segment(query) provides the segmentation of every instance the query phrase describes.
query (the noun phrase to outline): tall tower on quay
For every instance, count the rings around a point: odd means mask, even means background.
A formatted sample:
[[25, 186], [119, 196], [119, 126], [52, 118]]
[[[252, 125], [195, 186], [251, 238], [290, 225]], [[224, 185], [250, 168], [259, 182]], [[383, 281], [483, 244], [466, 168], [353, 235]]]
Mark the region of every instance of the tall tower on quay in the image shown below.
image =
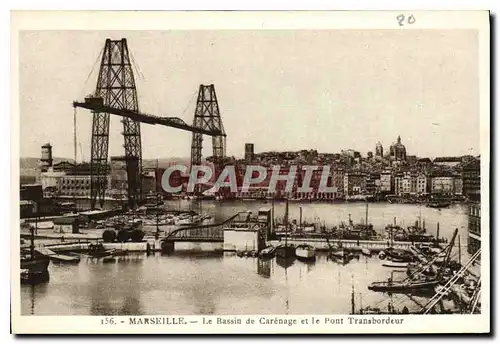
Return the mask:
[[[138, 103], [137, 92], [126, 39], [116, 40], [107, 39], [103, 50], [98, 79], [94, 96], [102, 98], [105, 106], [127, 110], [138, 111]], [[103, 206], [105, 194], [108, 169], [109, 123], [111, 116], [107, 113], [93, 112], [93, 116], [91, 148], [91, 208], [94, 209], [97, 201]], [[142, 185], [141, 181], [142, 169], [142, 159], [140, 125], [138, 122], [126, 117], [122, 117], [126, 166], [128, 185], [127, 193], [130, 207], [135, 207], [142, 198]]]
[[[215, 91], [214, 84], [209, 85], [200, 85], [198, 95], [193, 124], [194, 127], [211, 130], [220, 130], [221, 135], [212, 137], [213, 156], [215, 169], [216, 169], [215, 174], [217, 175], [221, 168], [226, 154], [226, 137], [221, 117], [218, 103]], [[191, 169], [201, 164], [203, 142], [203, 138], [202, 134], [193, 132], [192, 136], [191, 155]], [[199, 184], [195, 190], [195, 192], [200, 193]]]
[[40, 171], [44, 172], [48, 170], [47, 169], [53, 166], [52, 147], [50, 143], [47, 143], [41, 146]]

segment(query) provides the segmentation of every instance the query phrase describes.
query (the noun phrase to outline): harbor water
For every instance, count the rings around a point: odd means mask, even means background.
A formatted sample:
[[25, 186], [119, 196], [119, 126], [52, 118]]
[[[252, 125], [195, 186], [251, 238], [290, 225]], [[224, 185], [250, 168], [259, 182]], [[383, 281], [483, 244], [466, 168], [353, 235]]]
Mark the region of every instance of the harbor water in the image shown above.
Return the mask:
[[[388, 280], [393, 269], [381, 266], [383, 262], [377, 257], [360, 256], [343, 265], [320, 253], [314, 263], [293, 260], [285, 262], [274, 259], [265, 261], [254, 258], [239, 257], [230, 253], [215, 255], [174, 255], [163, 256], [158, 253], [149, 256], [141, 253], [123, 257], [112, 263], [89, 261], [84, 258], [76, 265], [50, 264], [50, 279], [49, 283], [33, 286], [21, 286], [22, 315], [78, 315], [205, 314], [209, 315], [252, 314], [346, 314], [352, 311], [353, 288], [355, 307], [375, 306], [386, 310], [390, 302], [397, 310], [405, 306], [411, 311], [417, 311], [426, 302], [427, 296], [393, 295], [369, 291], [367, 287], [372, 281]], [[368, 220], [380, 231], [396, 217], [398, 224], [409, 226], [420, 216], [424, 219], [429, 233], [435, 234], [437, 221], [440, 223], [440, 236], [450, 238], [454, 229], [458, 228], [461, 237], [462, 259], [466, 260], [467, 208], [463, 205], [455, 205], [445, 209], [435, 209], [411, 205], [376, 203], [369, 206]], [[365, 205], [360, 203], [325, 204], [316, 203], [290, 203], [290, 217], [297, 219], [302, 206], [303, 219], [312, 222], [317, 218], [328, 227], [347, 221], [349, 213], [355, 222], [365, 217]], [[203, 201], [202, 211], [211, 214], [218, 220], [227, 218], [239, 211], [255, 211], [261, 207], [271, 206], [260, 201], [238, 202], [215, 202]], [[192, 201], [166, 201], [166, 209], [196, 210]], [[282, 216], [284, 212], [284, 203], [275, 203], [275, 216]], [[405, 271], [395, 271], [392, 278], [404, 277]], [[458, 253], [455, 249], [452, 256], [457, 257]]]

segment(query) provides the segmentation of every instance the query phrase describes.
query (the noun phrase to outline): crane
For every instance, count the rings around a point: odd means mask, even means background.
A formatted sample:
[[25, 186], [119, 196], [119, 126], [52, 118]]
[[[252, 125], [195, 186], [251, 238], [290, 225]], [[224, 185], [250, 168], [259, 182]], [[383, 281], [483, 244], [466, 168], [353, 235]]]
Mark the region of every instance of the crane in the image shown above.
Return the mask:
[[103, 207], [108, 182], [106, 178], [108, 171], [109, 131], [110, 115], [120, 116], [123, 124], [123, 132], [127, 178], [127, 191], [130, 208], [141, 202], [143, 197], [142, 186], [142, 149], [140, 124], [158, 125], [170, 127], [191, 132], [193, 136], [191, 149], [192, 161], [191, 166], [201, 164], [202, 138], [203, 134], [212, 136], [214, 156], [219, 160], [225, 157], [225, 147], [226, 135], [224, 131], [213, 84], [200, 86], [193, 125], [189, 125], [181, 119], [176, 117], [160, 117], [145, 113], [139, 111], [137, 91], [132, 64], [133, 58], [129, 51], [126, 39], [114, 40], [107, 38], [101, 54], [101, 61], [95, 91], [83, 101], [73, 101], [74, 113], [78, 107], [90, 110], [93, 118], [92, 131], [90, 171], [91, 175], [91, 208], [94, 209], [97, 199]]
[[96, 113], [106, 113], [128, 118], [135, 121], [147, 124], [167, 126], [195, 133], [213, 136], [227, 136], [224, 132], [216, 128], [212, 128], [204, 129], [189, 125], [181, 119], [177, 117], [161, 117], [126, 109], [122, 109], [104, 105], [103, 97], [90, 96], [85, 98], [84, 102], [80, 102], [76, 101], [72, 103], [74, 108], [81, 107]]

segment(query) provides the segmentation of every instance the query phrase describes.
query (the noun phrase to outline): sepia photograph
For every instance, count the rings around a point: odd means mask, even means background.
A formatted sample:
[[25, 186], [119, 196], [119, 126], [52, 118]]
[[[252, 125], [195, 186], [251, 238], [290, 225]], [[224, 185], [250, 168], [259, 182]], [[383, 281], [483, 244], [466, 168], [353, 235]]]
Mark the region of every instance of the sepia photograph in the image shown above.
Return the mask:
[[[75, 12], [74, 28], [56, 22], [59, 13], [13, 12], [13, 115], [14, 123], [12, 168], [17, 179], [11, 202], [19, 205], [12, 227], [12, 294], [14, 327], [31, 333], [78, 331], [78, 316], [92, 316], [95, 333], [136, 331], [217, 332], [273, 332], [274, 325], [286, 332], [362, 333], [463, 332], [489, 332], [489, 139], [489, 14], [486, 10], [456, 13], [436, 12], [291, 13], [289, 27], [285, 12], [260, 13], [96, 13], [94, 27]], [[421, 329], [411, 315], [425, 315], [432, 327]], [[135, 17], [144, 24], [138, 29], [125, 24]], [[98, 26], [107, 17], [118, 25]], [[434, 317], [439, 317], [449, 324], [438, 326]], [[439, 18], [450, 18], [446, 25]]]

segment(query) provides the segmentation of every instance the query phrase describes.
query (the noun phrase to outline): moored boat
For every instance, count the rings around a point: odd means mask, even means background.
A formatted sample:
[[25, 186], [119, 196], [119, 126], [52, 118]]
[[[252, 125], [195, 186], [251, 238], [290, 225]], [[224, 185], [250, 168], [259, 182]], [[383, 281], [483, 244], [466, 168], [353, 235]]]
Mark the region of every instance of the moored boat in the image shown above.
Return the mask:
[[45, 282], [49, 280], [49, 275], [48, 268], [50, 261], [49, 257], [41, 256], [36, 256], [34, 257], [21, 257], [20, 274], [20, 279], [22, 284], [36, 284]]
[[361, 248], [361, 250], [362, 254], [367, 256], [371, 256], [371, 251], [369, 249], [365, 248]]
[[260, 257], [263, 258], [270, 258], [274, 257], [276, 249], [274, 246], [268, 246], [262, 250], [261, 251], [259, 254]]
[[392, 260], [396, 260], [399, 262], [409, 262], [414, 260], [414, 254], [410, 251], [400, 249], [396, 249], [392, 247], [389, 247], [379, 253], [379, 258], [382, 259], [388, 258]]
[[390, 278], [388, 281], [372, 282], [368, 287], [368, 289], [373, 291], [392, 292], [403, 292], [419, 290], [433, 290], [436, 285], [438, 285], [439, 281], [434, 279], [432, 280], [410, 281], [411, 280], [399, 281], [392, 281]]
[[303, 245], [298, 245], [295, 250], [295, 254], [298, 259], [307, 260], [313, 260], [316, 258], [315, 254], [315, 250], [312, 246], [305, 244], [301, 244]]
[[285, 210], [285, 226], [284, 224], [285, 231], [284, 235], [285, 237], [284, 244], [282, 244], [276, 247], [276, 252], [275, 250], [276, 257], [281, 258], [287, 259], [290, 258], [295, 258], [295, 248], [293, 245], [289, 245], [288, 242], [288, 229], [289, 225], [288, 220], [288, 214], [289, 208], [288, 199], [286, 199]]
[[433, 202], [429, 202], [427, 205], [427, 207], [434, 208], [446, 208], [450, 206], [451, 204], [450, 202], [442, 201], [435, 201]]
[[277, 247], [276, 248], [275, 253], [277, 257], [284, 258], [295, 257], [295, 247], [285, 244]]
[[[30, 244], [29, 251], [21, 251], [20, 262], [20, 282], [23, 284], [37, 284], [49, 281], [49, 274], [48, 267], [50, 262], [50, 258], [36, 251], [35, 252], [34, 239], [35, 228], [30, 227]], [[35, 225], [37, 228], [37, 220]]]
[[106, 250], [102, 244], [89, 244], [88, 254], [90, 258], [96, 258], [98, 259], [112, 256], [116, 250], [112, 249]]
[[392, 268], [398, 268], [407, 269], [408, 267], [408, 263], [398, 262], [385, 262], [387, 263], [383, 263], [382, 266]]

